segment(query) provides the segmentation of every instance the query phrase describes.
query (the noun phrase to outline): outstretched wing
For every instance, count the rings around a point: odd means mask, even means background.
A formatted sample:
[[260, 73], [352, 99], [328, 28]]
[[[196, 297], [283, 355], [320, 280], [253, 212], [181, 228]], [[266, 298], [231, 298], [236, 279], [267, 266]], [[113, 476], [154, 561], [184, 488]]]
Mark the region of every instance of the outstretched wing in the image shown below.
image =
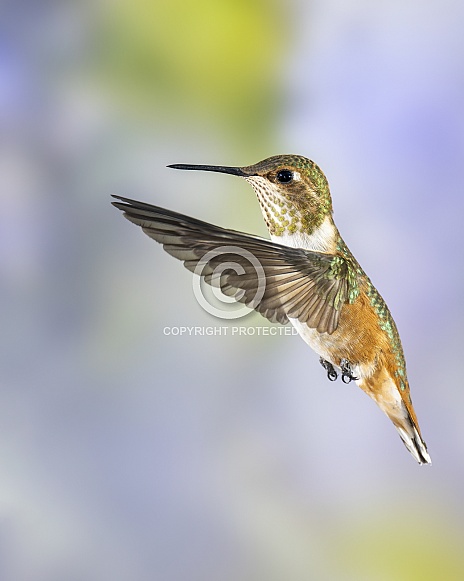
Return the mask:
[[220, 287], [223, 292], [252, 308], [273, 322], [287, 323], [289, 318], [295, 318], [322, 333], [332, 334], [336, 330], [343, 305], [356, 297], [357, 277], [352, 265], [342, 257], [279, 245], [265, 239], [222, 228], [179, 213], [148, 204], [113, 195], [118, 201], [112, 204], [123, 212], [126, 218], [140, 227], [149, 236], [160, 243], [169, 254], [183, 261], [188, 269], [204, 277], [206, 282]]

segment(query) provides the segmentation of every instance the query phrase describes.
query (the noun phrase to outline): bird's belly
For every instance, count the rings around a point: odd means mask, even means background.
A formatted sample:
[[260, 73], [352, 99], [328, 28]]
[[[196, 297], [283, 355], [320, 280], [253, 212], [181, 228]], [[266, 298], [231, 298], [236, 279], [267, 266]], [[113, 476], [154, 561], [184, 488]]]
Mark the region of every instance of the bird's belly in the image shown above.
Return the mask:
[[300, 322], [297, 318], [289, 318], [289, 320], [302, 338], [314, 351], [324, 359], [336, 365], [340, 362], [336, 360], [335, 354], [340, 348], [339, 341], [336, 341], [333, 336], [326, 334], [327, 333], [321, 334], [315, 329], [311, 328], [305, 323]]
[[377, 366], [377, 362], [374, 353], [376, 350], [374, 346], [372, 352], [368, 358], [360, 358], [353, 348], [353, 338], [345, 335], [337, 331], [331, 335], [325, 333], [321, 334], [315, 329], [308, 327], [306, 323], [301, 323], [298, 319], [289, 317], [289, 320], [302, 338], [320, 357], [338, 367], [339, 367], [342, 359], [347, 359], [351, 364], [353, 369], [354, 375], [361, 379], [371, 376]]

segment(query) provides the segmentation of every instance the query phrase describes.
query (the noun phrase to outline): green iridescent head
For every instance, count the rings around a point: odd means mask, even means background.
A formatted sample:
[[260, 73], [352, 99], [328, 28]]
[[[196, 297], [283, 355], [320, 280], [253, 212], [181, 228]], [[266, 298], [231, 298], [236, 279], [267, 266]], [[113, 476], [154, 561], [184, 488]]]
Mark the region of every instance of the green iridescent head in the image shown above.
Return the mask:
[[302, 156], [294, 155], [279, 155], [268, 158], [253, 165], [241, 167], [205, 166], [183, 164], [170, 166], [178, 169], [190, 169], [212, 171], [233, 174], [244, 178], [251, 184], [257, 195], [267, 225], [271, 234], [277, 236], [299, 232], [311, 233], [320, 226], [326, 217], [332, 213], [332, 204], [328, 182], [322, 170], [312, 161]]

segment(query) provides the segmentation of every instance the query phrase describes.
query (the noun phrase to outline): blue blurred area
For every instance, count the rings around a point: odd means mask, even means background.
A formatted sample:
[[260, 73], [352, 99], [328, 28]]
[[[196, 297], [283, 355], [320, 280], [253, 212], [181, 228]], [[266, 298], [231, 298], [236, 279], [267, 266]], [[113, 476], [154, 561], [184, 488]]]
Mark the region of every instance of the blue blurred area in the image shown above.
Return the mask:
[[[383, 2], [342, 1], [217, 3], [207, 0], [162, 6], [146, 0], [109, 2], [5, 2], [0, 9], [0, 165], [2, 210], [0, 218], [1, 387], [0, 392], [0, 573], [1, 581], [191, 580], [455, 580], [464, 578], [462, 492], [464, 485], [463, 393], [458, 365], [461, 357], [464, 134], [463, 6], [458, 0]], [[168, 163], [250, 164], [275, 153], [297, 152], [315, 160], [325, 170], [332, 188], [336, 221], [344, 237], [389, 304], [401, 332], [415, 407], [434, 463], [432, 467], [417, 467], [387, 420], [359, 389], [327, 381], [316, 357], [297, 336], [166, 336], [165, 327], [225, 325], [203, 311], [193, 297], [191, 274], [110, 207], [110, 193], [147, 200], [224, 226], [265, 234], [256, 199], [248, 185], [227, 175], [177, 173], [165, 168]], [[257, 314], [238, 324], [267, 325]]]

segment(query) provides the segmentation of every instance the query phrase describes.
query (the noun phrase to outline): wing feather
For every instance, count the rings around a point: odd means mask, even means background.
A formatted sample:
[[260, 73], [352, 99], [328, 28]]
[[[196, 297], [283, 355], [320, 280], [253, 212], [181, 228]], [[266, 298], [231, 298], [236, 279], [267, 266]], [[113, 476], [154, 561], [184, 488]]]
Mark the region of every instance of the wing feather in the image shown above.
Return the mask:
[[322, 333], [332, 334], [336, 330], [343, 305], [349, 302], [350, 293], [358, 283], [354, 266], [343, 257], [284, 246], [262, 238], [223, 228], [159, 207], [125, 198], [114, 196], [118, 201], [113, 202], [114, 206], [123, 211], [126, 218], [140, 227], [150, 237], [160, 243], [169, 254], [182, 261], [187, 269], [201, 275], [207, 283], [221, 288], [222, 292], [251, 307], [273, 322], [287, 323], [289, 318], [295, 318]]

